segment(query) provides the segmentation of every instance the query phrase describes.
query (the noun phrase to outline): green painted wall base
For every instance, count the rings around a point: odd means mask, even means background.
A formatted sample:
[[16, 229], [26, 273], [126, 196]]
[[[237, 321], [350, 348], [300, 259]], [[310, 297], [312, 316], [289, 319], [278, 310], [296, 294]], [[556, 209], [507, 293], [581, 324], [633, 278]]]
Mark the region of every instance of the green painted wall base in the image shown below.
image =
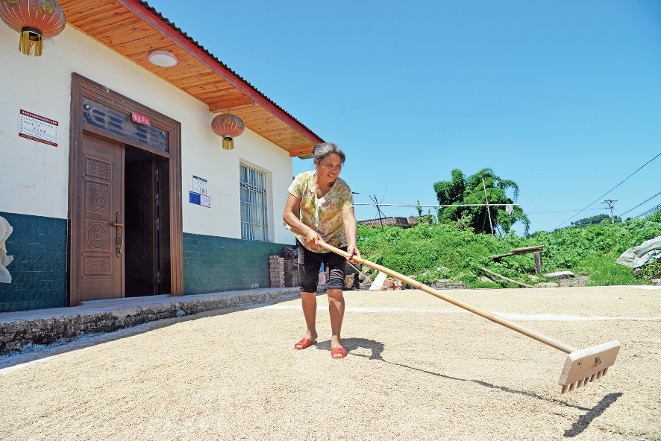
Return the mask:
[[7, 312], [46, 308], [65, 307], [67, 302], [66, 284], [67, 248], [67, 219], [62, 219], [0, 212], [0, 216], [5, 218], [13, 228], [13, 232], [6, 241], [7, 254], [13, 256], [14, 260], [7, 268], [13, 278], [11, 283], [0, 283], [0, 312]]
[[184, 257], [184, 295], [270, 287], [269, 268], [269, 261], [268, 256], [273, 255], [283, 256], [284, 248], [291, 245], [235, 239], [222, 237], [184, 233], [183, 239]]

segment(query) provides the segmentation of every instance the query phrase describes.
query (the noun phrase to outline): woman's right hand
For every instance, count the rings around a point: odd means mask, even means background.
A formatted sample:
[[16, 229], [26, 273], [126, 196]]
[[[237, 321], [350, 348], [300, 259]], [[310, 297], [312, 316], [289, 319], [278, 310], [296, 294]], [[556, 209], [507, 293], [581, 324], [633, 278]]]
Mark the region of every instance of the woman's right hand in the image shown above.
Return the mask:
[[306, 240], [308, 244], [309, 245], [316, 248], [320, 248], [320, 243], [324, 241], [323, 240], [321, 236], [315, 231], [314, 230], [310, 230], [306, 235]]

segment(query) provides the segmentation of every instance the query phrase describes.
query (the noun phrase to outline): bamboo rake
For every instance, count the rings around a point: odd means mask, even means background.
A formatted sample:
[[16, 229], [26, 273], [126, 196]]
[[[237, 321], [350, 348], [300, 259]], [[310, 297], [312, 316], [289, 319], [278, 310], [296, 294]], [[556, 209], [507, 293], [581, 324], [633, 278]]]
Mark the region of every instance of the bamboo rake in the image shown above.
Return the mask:
[[[619, 341], [614, 341], [582, 350], [578, 350], [561, 342], [526, 328], [492, 313], [473, 306], [438, 291], [411, 278], [385, 267], [359, 257], [353, 257], [352, 260], [382, 272], [402, 281], [416, 288], [482, 317], [511, 329], [524, 335], [568, 354], [559, 382], [562, 387], [562, 393], [580, 387], [605, 375], [609, 367], [614, 364], [620, 345]], [[321, 247], [347, 258], [352, 258], [348, 253], [324, 242], [320, 242]]]

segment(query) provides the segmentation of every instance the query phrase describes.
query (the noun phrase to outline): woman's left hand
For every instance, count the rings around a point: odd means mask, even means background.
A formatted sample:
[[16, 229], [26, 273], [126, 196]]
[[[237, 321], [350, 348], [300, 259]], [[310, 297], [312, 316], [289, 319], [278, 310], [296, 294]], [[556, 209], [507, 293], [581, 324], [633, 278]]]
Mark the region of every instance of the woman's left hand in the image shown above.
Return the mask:
[[347, 253], [351, 256], [346, 258], [348, 261], [354, 263], [359, 263], [353, 259], [356, 257], [361, 258], [360, 252], [356, 246], [354, 245], [349, 245], [347, 249]]

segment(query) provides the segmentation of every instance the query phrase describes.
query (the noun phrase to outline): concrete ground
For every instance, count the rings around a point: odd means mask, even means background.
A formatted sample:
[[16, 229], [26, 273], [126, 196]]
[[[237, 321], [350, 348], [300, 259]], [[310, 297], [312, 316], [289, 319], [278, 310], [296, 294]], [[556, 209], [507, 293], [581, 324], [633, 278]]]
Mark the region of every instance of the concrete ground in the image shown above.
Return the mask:
[[548, 440], [570, 438], [581, 440], [661, 440], [661, 289], [655, 286], [443, 291], [447, 294], [490, 311], [580, 349], [617, 339], [623, 344], [617, 361], [604, 378], [563, 396], [557, 383], [566, 354], [419, 291], [346, 291], [347, 308], [342, 339], [349, 352], [346, 359], [332, 361], [326, 296], [319, 296], [318, 326], [320, 343], [300, 352], [292, 347], [305, 333], [299, 299], [288, 299], [155, 322], [109, 334], [83, 338], [64, 344], [0, 358], [0, 439], [76, 439], [197, 440], [201, 439], [298, 440], [424, 440]]

